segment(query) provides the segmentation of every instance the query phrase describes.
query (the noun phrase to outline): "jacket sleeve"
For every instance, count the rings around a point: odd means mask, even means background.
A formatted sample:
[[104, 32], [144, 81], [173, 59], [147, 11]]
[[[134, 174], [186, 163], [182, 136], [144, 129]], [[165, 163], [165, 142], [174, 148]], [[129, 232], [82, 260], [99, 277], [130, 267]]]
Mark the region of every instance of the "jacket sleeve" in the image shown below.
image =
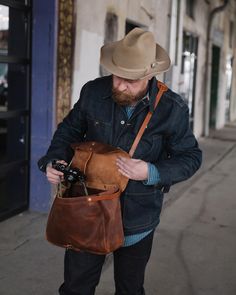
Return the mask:
[[64, 160], [67, 162], [69, 162], [73, 156], [73, 151], [70, 144], [83, 141], [87, 129], [87, 125], [84, 112], [83, 110], [84, 100], [85, 85], [82, 89], [81, 92], [80, 98], [73, 108], [60, 124], [58, 126], [55, 132], [50, 145], [47, 151], [46, 155], [39, 159], [38, 166], [41, 171], [45, 172], [47, 164], [53, 160], [57, 159], [58, 160]]
[[175, 183], [180, 182], [189, 178], [198, 170], [201, 164], [202, 160], [202, 153], [198, 146], [198, 143], [190, 128], [189, 123], [189, 111], [187, 105], [184, 104], [183, 106], [179, 106], [175, 113], [172, 123], [171, 133], [167, 136], [165, 146], [166, 151], [165, 152], [166, 156], [161, 159], [156, 163], [154, 163], [159, 172], [160, 180], [159, 185], [164, 186], [166, 192], [168, 191], [170, 186]]

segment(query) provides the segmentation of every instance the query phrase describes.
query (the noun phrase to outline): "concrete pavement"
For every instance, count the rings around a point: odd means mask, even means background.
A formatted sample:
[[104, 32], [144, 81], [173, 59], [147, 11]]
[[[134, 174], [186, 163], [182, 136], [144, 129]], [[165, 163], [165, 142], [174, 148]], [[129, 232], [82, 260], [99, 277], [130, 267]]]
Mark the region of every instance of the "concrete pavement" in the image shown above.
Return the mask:
[[[236, 201], [236, 126], [232, 125], [211, 134], [211, 138], [200, 139], [200, 145], [204, 153], [204, 161], [202, 167], [193, 178], [180, 184], [175, 185], [166, 197], [160, 225], [156, 231], [151, 259], [148, 266], [145, 283], [147, 295], [236, 295], [236, 289]], [[44, 232], [47, 215], [33, 212], [26, 212], [0, 223], [0, 295], [29, 295], [33, 294], [50, 295], [57, 294], [57, 289], [63, 278], [63, 249], [55, 247], [46, 242], [44, 238]], [[104, 267], [101, 281], [97, 290], [96, 295], [113, 295], [114, 290], [111, 255]]]

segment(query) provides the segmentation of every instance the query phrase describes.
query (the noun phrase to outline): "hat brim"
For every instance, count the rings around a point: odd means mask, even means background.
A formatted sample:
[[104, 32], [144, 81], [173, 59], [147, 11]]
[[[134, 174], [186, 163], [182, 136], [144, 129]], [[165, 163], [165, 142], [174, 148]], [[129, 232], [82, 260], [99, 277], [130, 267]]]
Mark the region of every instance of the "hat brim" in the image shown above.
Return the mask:
[[158, 44], [156, 44], [156, 63], [147, 71], [146, 69], [136, 70], [132, 70], [118, 67], [113, 61], [112, 59], [113, 53], [118, 41], [112, 43], [106, 44], [101, 48], [100, 63], [104, 68], [112, 74], [127, 79], [135, 80], [142, 79], [146, 78], [150, 76], [154, 76], [161, 73], [166, 72], [170, 67], [171, 62], [169, 56], [165, 50]]

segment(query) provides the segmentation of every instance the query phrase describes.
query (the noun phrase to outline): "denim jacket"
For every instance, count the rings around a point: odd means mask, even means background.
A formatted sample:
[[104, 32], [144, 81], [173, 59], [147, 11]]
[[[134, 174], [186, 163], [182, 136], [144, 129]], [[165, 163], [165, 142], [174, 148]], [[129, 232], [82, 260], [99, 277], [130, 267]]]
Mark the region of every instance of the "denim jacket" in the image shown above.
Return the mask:
[[[160, 178], [158, 185], [144, 185], [142, 181], [130, 180], [126, 189], [121, 196], [121, 203], [124, 229], [125, 235], [140, 233], [156, 227], [158, 223], [162, 206], [164, 193], [168, 191], [171, 185], [189, 178], [197, 171], [201, 164], [202, 154], [197, 142], [189, 126], [189, 116], [188, 107], [179, 95], [169, 89], [163, 95], [138, 145], [133, 157], [154, 164], [159, 172]], [[69, 162], [74, 154], [69, 144], [84, 141], [97, 141], [113, 145], [129, 152], [136, 135], [148, 111], [153, 111], [154, 104], [158, 90], [156, 78], [152, 78], [149, 84], [149, 99], [144, 99], [135, 109], [129, 120], [124, 107], [117, 105], [112, 98], [112, 75], [91, 81], [84, 85], [81, 91], [80, 98], [71, 111], [58, 126], [46, 155], [40, 159], [38, 163], [40, 170], [45, 171], [47, 163], [54, 159], [62, 159]]]

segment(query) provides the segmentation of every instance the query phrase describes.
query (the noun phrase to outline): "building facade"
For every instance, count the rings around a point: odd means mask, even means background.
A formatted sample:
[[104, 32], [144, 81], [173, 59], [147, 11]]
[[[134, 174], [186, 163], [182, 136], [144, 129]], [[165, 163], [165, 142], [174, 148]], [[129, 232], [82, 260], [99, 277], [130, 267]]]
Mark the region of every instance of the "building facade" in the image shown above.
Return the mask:
[[137, 26], [153, 32], [158, 43], [168, 51], [172, 62], [170, 71], [156, 77], [181, 95], [188, 105], [190, 112], [190, 125], [197, 137], [208, 136], [211, 130], [221, 128], [226, 124], [236, 120], [236, 65], [234, 59], [236, 52], [236, 0], [191, 0], [102, 0], [98, 1], [88, 0], [31, 0], [0, 0], [0, 149], [0, 220], [28, 208], [39, 211], [48, 212], [51, 202], [53, 190], [37, 167], [37, 159], [45, 153], [57, 124], [62, 120], [79, 97], [82, 85], [89, 80], [108, 74], [99, 64], [100, 47], [105, 43], [120, 39], [133, 28]]

